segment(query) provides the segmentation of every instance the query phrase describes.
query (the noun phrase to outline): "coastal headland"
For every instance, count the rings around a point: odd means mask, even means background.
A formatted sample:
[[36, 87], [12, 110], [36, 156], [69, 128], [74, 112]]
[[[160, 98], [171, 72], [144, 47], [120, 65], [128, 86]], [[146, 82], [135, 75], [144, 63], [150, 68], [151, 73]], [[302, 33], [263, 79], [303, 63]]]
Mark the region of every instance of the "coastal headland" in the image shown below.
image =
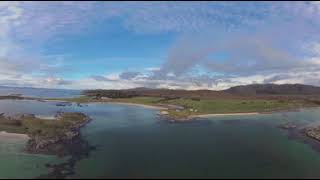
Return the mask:
[[82, 138], [80, 129], [92, 120], [89, 117], [82, 113], [76, 112], [60, 112], [55, 115], [54, 118], [40, 118], [33, 114], [19, 114], [12, 116], [5, 116], [4, 114], [0, 114], [0, 139], [22, 140], [26, 141], [26, 145], [24, 151], [31, 154], [40, 154], [53, 155], [61, 157], [68, 157], [66, 162], [59, 164], [45, 164], [49, 171], [47, 174], [43, 174], [38, 178], [56, 178], [61, 179], [66, 177], [66, 176], [74, 174], [74, 167], [77, 161], [78, 161], [89, 156], [90, 151], [94, 150], [96, 148], [90, 145], [86, 140]]
[[87, 124], [91, 119], [83, 113], [73, 112], [62, 112], [55, 115], [54, 119], [42, 119], [37, 117], [33, 114], [19, 114], [12, 116], [5, 116], [4, 114], [0, 114], [0, 136], [14, 137], [19, 138], [28, 138], [28, 141], [25, 150], [30, 153], [52, 154], [55, 155], [64, 156], [69, 154], [68, 149], [69, 148], [65, 148], [67, 144], [72, 144], [76, 139], [80, 137], [80, 128]]

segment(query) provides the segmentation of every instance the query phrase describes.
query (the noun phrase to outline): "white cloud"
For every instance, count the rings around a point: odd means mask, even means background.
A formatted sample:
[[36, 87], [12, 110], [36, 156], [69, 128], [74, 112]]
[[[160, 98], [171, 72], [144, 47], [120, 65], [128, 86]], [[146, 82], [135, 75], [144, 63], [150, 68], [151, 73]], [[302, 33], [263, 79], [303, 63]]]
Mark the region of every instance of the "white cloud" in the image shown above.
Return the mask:
[[117, 73], [113, 73], [108, 75], [105, 77], [111, 80], [119, 80], [120, 79], [119, 75], [121, 74]]
[[[241, 2], [143, 2], [127, 2], [121, 3], [107, 2], [0, 2], [0, 84], [11, 84], [36, 86], [41, 87], [46, 86], [82, 88], [123, 88], [143, 86], [195, 89], [199, 88], [222, 89], [230, 86], [272, 80], [276, 83], [296, 82], [316, 84], [320, 82], [314, 78], [320, 68], [320, 40], [318, 36], [320, 27], [320, 6], [317, 2], [279, 3], [265, 2], [261, 3]], [[65, 59], [50, 58], [48, 54], [43, 53], [44, 46], [66, 36], [72, 36], [90, 32], [90, 28], [98, 22], [107, 24], [114, 17], [118, 19], [120, 24], [129, 31], [140, 33], [182, 33], [196, 39], [196, 34], [215, 34], [219, 36], [221, 31], [226, 32], [229, 37], [224, 37], [227, 42], [205, 37], [206, 41], [187, 41], [179, 42], [169, 55], [169, 60], [161, 67], [153, 67], [147, 68], [129, 81], [120, 77], [121, 73], [117, 73], [101, 76], [97, 78], [87, 78], [70, 81], [56, 77], [58, 71], [64, 68]], [[216, 50], [216, 46], [220, 50], [229, 51], [230, 54], [243, 58], [226, 63], [208, 61], [209, 55]], [[225, 73], [225, 77], [207, 77], [189, 73], [194, 67], [201, 65], [211, 73]], [[245, 39], [233, 34], [239, 29], [249, 30]], [[298, 46], [302, 44], [313, 44], [308, 51]], [[285, 70], [295, 71], [295, 75], [290, 74], [278, 76]], [[151, 75], [163, 72], [164, 76], [155, 78]], [[251, 62], [250, 69], [243, 65], [244, 62]], [[260, 72], [268, 69], [268, 76]], [[253, 33], [252, 28], [262, 32], [260, 33]], [[229, 77], [228, 74], [236, 74], [238, 77]]]
[[158, 71], [162, 68], [158, 67], [148, 67], [150, 68], [145, 68], [146, 71]]
[[6, 2], [1, 5], [15, 13], [6, 18], [18, 20], [20, 22], [12, 22], [18, 26], [15, 32], [19, 32], [20, 38], [28, 38], [33, 40], [37, 39], [55, 37], [64, 34], [73, 34], [79, 32], [86, 32], [93, 23], [100, 22], [108, 23], [109, 20], [115, 17], [129, 30], [141, 33], [185, 32], [200, 31], [205, 29], [221, 27], [228, 28], [259, 24], [274, 19], [287, 19], [287, 17], [297, 18], [303, 16], [318, 22], [313, 18], [318, 17], [320, 10], [318, 4], [314, 3], [294, 3], [284, 2], [280, 3], [264, 2], [164, 2], [125, 2], [121, 3], [117, 2], [22, 2], [16, 3]]

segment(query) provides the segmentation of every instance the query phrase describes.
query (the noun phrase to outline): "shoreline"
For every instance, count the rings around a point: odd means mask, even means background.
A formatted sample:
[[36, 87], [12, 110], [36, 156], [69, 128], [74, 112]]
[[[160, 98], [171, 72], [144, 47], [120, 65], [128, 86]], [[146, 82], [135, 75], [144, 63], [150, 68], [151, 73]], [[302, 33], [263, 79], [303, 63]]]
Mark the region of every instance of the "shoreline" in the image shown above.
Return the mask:
[[[145, 108], [159, 110], [159, 114], [162, 116], [165, 116], [173, 121], [179, 121], [184, 118], [184, 121], [191, 120], [195, 118], [208, 118], [213, 117], [234, 116], [250, 116], [257, 115], [270, 114], [284, 112], [300, 111], [302, 109], [307, 109], [319, 107], [320, 106], [312, 105], [308, 105], [300, 107], [292, 107], [280, 109], [276, 109], [268, 111], [246, 112], [225, 113], [216, 113], [200, 114], [196, 114], [190, 115], [186, 117], [181, 117], [181, 119], [176, 117], [173, 117], [167, 114], [163, 115], [161, 115], [161, 111], [168, 111], [170, 108], [164, 106], [150, 105], [128, 102], [105, 101], [104, 101], [91, 101], [87, 102], [81, 102], [81, 104], [95, 104], [93, 103], [102, 104], [117, 104], [122, 105], [137, 106]], [[40, 100], [46, 102], [59, 102], [78, 103], [75, 101], [62, 100], [54, 99], [49, 99], [43, 98], [37, 99], [33, 98], [25, 98], [28, 100]], [[46, 117], [43, 119], [53, 119], [50, 117]]]
[[[94, 101], [92, 102], [84, 102], [81, 104], [92, 104], [96, 103], [103, 104], [114, 104], [125, 105], [129, 105], [138, 106], [151, 109], [166, 110], [169, 108], [159, 106], [149, 105], [135, 103], [123, 102], [116, 102], [104, 101], [106, 102], [100, 101]], [[43, 101], [48, 102], [69, 102], [71, 101], [55, 100], [50, 100], [46, 99]], [[70, 102], [73, 103], [75, 102]]]
[[13, 133], [9, 133], [5, 131], [0, 131], [0, 139], [3, 138], [9, 138], [22, 139], [29, 140], [30, 138], [27, 134]]
[[199, 118], [204, 117], [202, 118], [210, 117], [227, 116], [234, 116], [257, 115], [262, 115], [278, 113], [296, 112], [298, 112], [304, 109], [308, 109], [319, 108], [318, 106], [307, 106], [303, 107], [297, 107], [282, 109], [278, 109], [269, 111], [253, 112], [248, 112], [226, 113], [211, 113], [207, 114], [191, 115], [188, 117], [193, 118]]

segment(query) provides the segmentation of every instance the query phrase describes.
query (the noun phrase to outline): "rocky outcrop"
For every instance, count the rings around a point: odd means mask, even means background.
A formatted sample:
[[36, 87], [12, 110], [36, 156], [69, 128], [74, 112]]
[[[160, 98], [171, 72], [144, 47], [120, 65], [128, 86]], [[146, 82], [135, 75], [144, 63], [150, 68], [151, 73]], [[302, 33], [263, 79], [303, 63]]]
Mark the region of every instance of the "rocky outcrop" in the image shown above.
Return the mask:
[[316, 140], [320, 141], [320, 126], [318, 126], [316, 127], [306, 128], [304, 132], [305, 132], [306, 136], [307, 136]]
[[286, 123], [279, 126], [279, 127], [283, 129], [294, 129], [298, 126], [292, 123]]
[[7, 128], [10, 133], [14, 130], [19, 129], [19, 133], [23, 133], [30, 137], [24, 150], [28, 153], [35, 154], [43, 154], [56, 155], [62, 157], [67, 157], [67, 161], [56, 164], [47, 164], [48, 173], [40, 176], [37, 178], [44, 179], [62, 179], [74, 173], [75, 164], [79, 161], [89, 156], [91, 151], [96, 149], [95, 147], [90, 145], [81, 135], [80, 129], [92, 120], [83, 113], [73, 112], [60, 112], [55, 115], [53, 120], [40, 119], [33, 114], [19, 114], [8, 117], [4, 114], [0, 114], [0, 127]]
[[[91, 119], [89, 117], [82, 115], [82, 116], [78, 118], [86, 118], [73, 124], [66, 127], [64, 127], [64, 130], [56, 131], [56, 133], [48, 135], [44, 133], [29, 133], [30, 139], [28, 142], [26, 147], [26, 151], [30, 153], [43, 154], [52, 154], [56, 155], [63, 156], [68, 154], [70, 150], [67, 148], [70, 146], [79, 139], [81, 135], [80, 132], [81, 127], [85, 126]], [[59, 121], [63, 121], [64, 115], [64, 113], [58, 113], [56, 116], [56, 120]]]
[[70, 106], [73, 104], [69, 102], [60, 102], [55, 104], [57, 105], [55, 106], [64, 106], [62, 107], [66, 106]]

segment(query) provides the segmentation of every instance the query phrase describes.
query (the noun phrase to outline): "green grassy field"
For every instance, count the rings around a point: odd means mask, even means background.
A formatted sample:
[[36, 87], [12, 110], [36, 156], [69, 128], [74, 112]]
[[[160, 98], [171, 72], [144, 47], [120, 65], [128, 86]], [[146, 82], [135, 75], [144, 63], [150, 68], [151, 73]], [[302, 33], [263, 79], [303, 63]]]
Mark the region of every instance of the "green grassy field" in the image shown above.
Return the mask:
[[176, 117], [180, 117], [194, 115], [208, 114], [229, 113], [239, 113], [260, 112], [267, 112], [285, 109], [289, 109], [299, 107], [302, 105], [302, 102], [296, 101], [289, 101], [291, 102], [272, 100], [227, 100], [229, 99], [223, 100], [202, 100], [198, 101], [187, 99], [177, 99], [175, 100], [169, 100], [168, 103], [178, 105], [185, 107], [185, 110], [179, 112], [175, 111], [170, 111], [170, 114]]
[[172, 100], [168, 101], [168, 103], [173, 104], [180, 105], [190, 109], [191, 108], [196, 109], [201, 113], [218, 113], [241, 112], [248, 112], [265, 111], [269, 111], [275, 109], [284, 108], [288, 108], [296, 106], [299, 102], [284, 102], [273, 100], [205, 100], [197, 101], [186, 99], [178, 99], [176, 100]]
[[26, 134], [26, 129], [24, 127], [20, 126], [15, 126], [3, 124], [2, 125], [0, 121], [0, 131], [5, 131], [11, 133], [12, 133]]
[[71, 102], [81, 103], [85, 103], [96, 102], [92, 100], [93, 99], [87, 96], [78, 96], [80, 97], [70, 98], [47, 98], [46, 100], [60, 101]]
[[155, 97], [136, 97], [132, 98], [123, 98], [113, 99], [108, 102], [118, 102], [131, 103], [147, 105], [155, 105], [155, 106], [159, 105], [160, 100], [163, 100], [163, 98]]
[[76, 125], [84, 122], [87, 120], [87, 116], [81, 113], [64, 113], [56, 120], [46, 120], [34, 117], [22, 117], [21, 119], [17, 120], [10, 120], [4, 117], [0, 117], [0, 131], [5, 131], [11, 133], [19, 133], [31, 135], [39, 135], [43, 137], [52, 137], [56, 136], [63, 135]]
[[59, 119], [55, 120], [45, 120], [37, 118], [28, 118], [22, 119], [22, 126], [27, 129], [27, 134], [34, 135], [39, 135], [43, 137], [52, 137], [56, 136], [63, 135], [70, 130], [70, 128], [77, 124], [81, 124], [82, 122], [86, 121], [86, 116], [80, 113], [63, 113]]

